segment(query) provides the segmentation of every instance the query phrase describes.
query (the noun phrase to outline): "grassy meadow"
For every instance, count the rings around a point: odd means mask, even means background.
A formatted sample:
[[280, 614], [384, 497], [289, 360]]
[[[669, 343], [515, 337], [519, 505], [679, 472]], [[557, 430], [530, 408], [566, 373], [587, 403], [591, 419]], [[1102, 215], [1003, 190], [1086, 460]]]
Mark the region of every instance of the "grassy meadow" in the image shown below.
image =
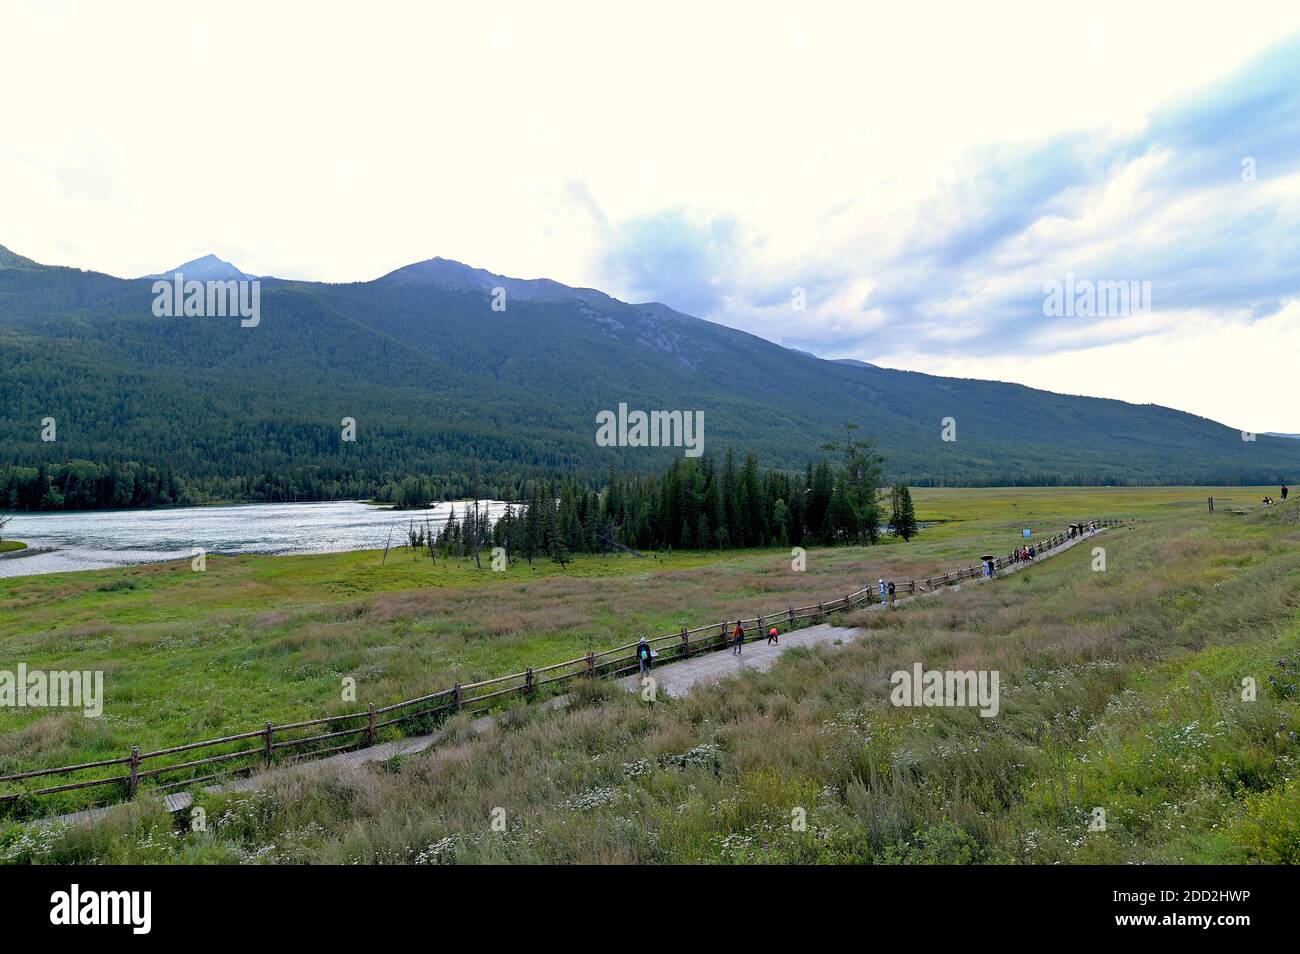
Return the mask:
[[[1275, 488], [982, 489], [916, 489], [918, 519], [943, 521], [909, 543], [809, 551], [806, 573], [792, 573], [788, 551], [579, 558], [570, 566], [514, 564], [503, 574], [397, 551], [302, 557], [209, 558], [207, 573], [192, 573], [188, 563], [0, 580], [0, 668], [105, 669], [104, 716], [8, 710], [0, 714], [0, 773], [252, 729], [261, 723], [356, 709], [338, 698], [341, 677], [357, 678], [360, 703], [382, 703], [710, 620], [832, 598], [877, 578], [924, 578], [1016, 546], [1022, 526], [1044, 537], [1081, 516], [1135, 516], [1151, 521], [1102, 535], [1108, 568], [1096, 573], [1085, 546], [1008, 578], [880, 613], [849, 615], [871, 638], [815, 652], [790, 651], [769, 674], [750, 674], [688, 698], [649, 706], [606, 683], [583, 686], [563, 713], [514, 706], [498, 727], [478, 737], [453, 720], [453, 741], [387, 769], [286, 779], [254, 797], [201, 797], [216, 825], [190, 833], [146, 802], [124, 807], [96, 829], [0, 833], [0, 861], [718, 861], [1024, 862], [1300, 860], [1296, 666], [1300, 637], [1300, 503], [1261, 512], [1255, 502]], [[999, 670], [1002, 710], [991, 720], [964, 709], [902, 709], [890, 706], [888, 674], [918, 662], [929, 668]], [[1205, 514], [1207, 495], [1247, 515]], [[1257, 679], [1258, 699], [1242, 702], [1240, 680]], [[505, 809], [506, 832], [489, 828], [492, 809]], [[1096, 807], [1105, 809], [1106, 831], [1088, 830]], [[791, 830], [792, 811], [806, 815], [806, 831]]]

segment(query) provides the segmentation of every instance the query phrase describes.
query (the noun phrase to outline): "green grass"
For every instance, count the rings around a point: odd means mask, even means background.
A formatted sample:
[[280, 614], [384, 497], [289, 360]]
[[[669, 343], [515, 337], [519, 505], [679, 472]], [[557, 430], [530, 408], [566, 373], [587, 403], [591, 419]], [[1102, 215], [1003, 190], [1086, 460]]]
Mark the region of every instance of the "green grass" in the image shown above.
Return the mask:
[[[0, 711], [0, 772], [123, 754], [131, 744], [154, 747], [385, 702], [626, 642], [637, 634], [838, 596], [880, 574], [899, 579], [930, 575], [1015, 546], [1023, 525], [1044, 537], [1072, 519], [1095, 515], [1146, 516], [1153, 522], [1103, 536], [1112, 563], [1105, 574], [1092, 574], [1083, 548], [1005, 581], [860, 622], [874, 628], [871, 653], [849, 644], [830, 666], [825, 653], [791, 653], [771, 675], [742, 681], [737, 691], [647, 711], [598, 686], [580, 711], [548, 721], [518, 713], [519, 741], [538, 761], [530, 767], [497, 751], [496, 741], [464, 743], [483, 772], [459, 780], [472, 792], [513, 790], [511, 814], [606, 788], [612, 779], [583, 765], [595, 755], [620, 763], [675, 758], [703, 745], [720, 749], [713, 782], [692, 792], [662, 777], [663, 793], [616, 789], [655, 804], [656, 844], [603, 842], [612, 860], [742, 860], [756, 853], [779, 860], [1080, 859], [1055, 834], [1089, 797], [1112, 796], [1117, 828], [1146, 830], [1152, 809], [1180, 792], [1170, 781], [1142, 788], [1157, 801], [1122, 798], [1128, 776], [1143, 773], [1156, 743], [1082, 747], [1086, 716], [1136, 692], [1171, 726], [1187, 713], [1158, 706], [1191, 703], [1185, 680], [1258, 664], [1283, 648], [1256, 632], [1260, 620], [1295, 609], [1296, 573], [1279, 542], [1294, 531], [1276, 522], [1282, 511], [1247, 518], [1204, 515], [1205, 488], [1065, 488], [1049, 490], [917, 490], [919, 518], [948, 520], [907, 544], [810, 552], [806, 574], [791, 573], [788, 551], [658, 555], [654, 560], [582, 558], [564, 572], [551, 563], [517, 564], [502, 575], [395, 551], [384, 566], [375, 552], [308, 557], [209, 559], [207, 573], [194, 574], [186, 563], [0, 581], [0, 642], [8, 658], [36, 667], [106, 669], [105, 715], [92, 721], [70, 713]], [[880, 672], [908, 666], [919, 652], [982, 660], [1031, 686], [1057, 670], [1069, 688], [1016, 690], [996, 723], [1014, 728], [980, 745], [986, 725], [924, 710], [879, 710]], [[830, 786], [835, 807], [825, 818], [831, 848], [761, 843], [771, 808], [798, 797], [817, 803]], [[467, 835], [475, 820], [447, 810], [442, 782], [429, 784], [427, 826]], [[1220, 818], [1248, 791], [1267, 791], [1281, 754], [1260, 745], [1251, 757], [1254, 787], [1225, 795]], [[375, 832], [367, 847], [331, 845], [309, 856], [376, 859], [393, 834]], [[1232, 853], [1201, 827], [1202, 841], [1178, 848], [1196, 857]], [[1078, 782], [1078, 764], [1097, 766], [1102, 753], [1115, 760], [1114, 773]], [[1036, 832], [1033, 852], [1004, 838], [1007, 826]], [[359, 703], [342, 703], [338, 688], [344, 674], [358, 678]], [[719, 829], [717, 800], [734, 800], [739, 814]], [[1105, 858], [1136, 850], [1127, 842], [1108, 854], [1101, 838], [1082, 843]], [[964, 764], [963, 746], [978, 746], [991, 765]], [[1231, 595], [1241, 579], [1261, 590], [1244, 603]], [[312, 821], [327, 828], [352, 818], [350, 809]], [[656, 814], [674, 798], [689, 808], [679, 817]], [[506, 856], [523, 861], [539, 848], [515, 845]], [[953, 790], [975, 800], [970, 808], [951, 809]], [[848, 732], [827, 748], [826, 725]], [[948, 794], [948, 810], [929, 805], [936, 792]], [[1231, 490], [1246, 504], [1263, 492]], [[248, 831], [251, 843], [281, 824]], [[1123, 722], [1115, 723], [1116, 739], [1132, 741]], [[487, 858], [463, 846], [462, 860]]]
[[18, 551], [26, 549], [28, 545], [24, 541], [10, 540], [0, 541], [0, 554], [5, 553]]

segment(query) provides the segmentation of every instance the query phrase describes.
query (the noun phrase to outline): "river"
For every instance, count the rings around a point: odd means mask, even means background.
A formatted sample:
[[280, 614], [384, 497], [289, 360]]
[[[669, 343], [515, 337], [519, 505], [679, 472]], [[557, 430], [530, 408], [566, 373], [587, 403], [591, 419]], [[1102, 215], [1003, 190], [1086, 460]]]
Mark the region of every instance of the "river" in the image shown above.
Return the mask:
[[[0, 556], [0, 578], [123, 566], [192, 557], [195, 547], [212, 554], [271, 554], [318, 553], [383, 548], [390, 532], [393, 545], [405, 542], [406, 529], [412, 520], [422, 524], [427, 517], [435, 528], [444, 522], [453, 507], [459, 518], [465, 505], [443, 503], [422, 511], [391, 511], [351, 500], [319, 503], [258, 504], [159, 509], [15, 514], [3, 537], [24, 541], [30, 549]], [[499, 501], [481, 501], [495, 519], [507, 505]]]

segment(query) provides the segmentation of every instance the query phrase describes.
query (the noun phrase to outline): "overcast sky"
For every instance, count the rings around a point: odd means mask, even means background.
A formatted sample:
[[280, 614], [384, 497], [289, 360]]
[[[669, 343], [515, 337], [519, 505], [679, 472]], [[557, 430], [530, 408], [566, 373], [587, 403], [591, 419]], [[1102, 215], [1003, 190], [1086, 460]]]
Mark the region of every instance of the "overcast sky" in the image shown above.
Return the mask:
[[[0, 244], [40, 261], [139, 276], [212, 252], [253, 273], [336, 281], [367, 279], [436, 254], [516, 277], [548, 277], [637, 301], [652, 300], [828, 357], [1169, 405], [1249, 430], [1300, 431], [1300, 3], [883, 4], [749, 3], [243, 4], [0, 3]], [[1045, 317], [1044, 284], [1074, 280], [1151, 282], [1149, 315]]]

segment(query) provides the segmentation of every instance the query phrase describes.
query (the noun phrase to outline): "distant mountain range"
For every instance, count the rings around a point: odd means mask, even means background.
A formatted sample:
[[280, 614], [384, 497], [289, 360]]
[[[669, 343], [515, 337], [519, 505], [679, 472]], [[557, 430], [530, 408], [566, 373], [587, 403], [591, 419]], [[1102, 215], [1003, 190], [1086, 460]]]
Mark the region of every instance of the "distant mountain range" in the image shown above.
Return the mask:
[[[880, 442], [890, 476], [917, 484], [1160, 483], [1270, 483], [1300, 479], [1300, 441], [1267, 435], [1246, 442], [1239, 430], [1165, 407], [1057, 394], [1012, 384], [903, 372], [851, 360], [825, 360], [652, 303], [630, 305], [596, 290], [506, 277], [441, 258], [406, 266], [370, 282], [339, 284], [261, 279], [261, 323], [250, 329], [229, 318], [157, 318], [151, 310], [153, 276], [134, 280], [36, 263], [0, 247], [0, 467], [79, 459], [147, 462], [191, 477], [221, 479], [223, 491], [292, 496], [323, 485], [344, 492], [415, 474], [435, 475], [445, 493], [500, 488], [539, 473], [603, 474], [612, 464], [626, 471], [656, 471], [681, 450], [597, 447], [596, 413], [617, 408], [703, 410], [706, 454], [753, 450], [765, 464], [799, 469], [851, 421]], [[250, 277], [230, 263], [210, 255], [172, 270], [199, 281]], [[57, 419], [57, 442], [40, 440], [40, 420]], [[340, 441], [344, 417], [356, 419], [356, 443]], [[954, 419], [956, 441], [942, 440], [943, 421]]]

